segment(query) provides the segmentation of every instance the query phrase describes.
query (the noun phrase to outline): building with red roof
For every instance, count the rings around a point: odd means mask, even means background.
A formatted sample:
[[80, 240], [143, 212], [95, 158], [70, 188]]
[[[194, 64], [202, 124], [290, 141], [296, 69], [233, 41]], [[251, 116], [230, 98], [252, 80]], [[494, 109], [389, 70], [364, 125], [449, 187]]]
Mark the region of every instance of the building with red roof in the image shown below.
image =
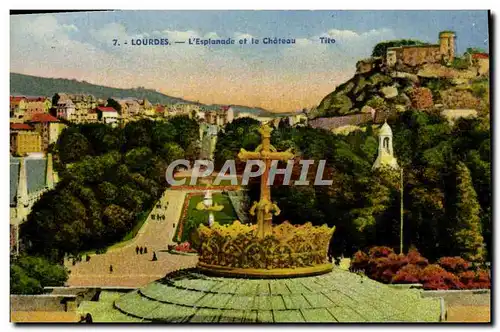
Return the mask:
[[47, 113], [35, 113], [30, 117], [29, 124], [34, 127], [35, 131], [39, 133], [42, 139], [42, 147], [44, 151], [47, 150], [49, 144], [56, 142], [59, 135], [62, 130], [65, 126], [55, 117]]
[[10, 128], [11, 132], [14, 131], [21, 131], [26, 130], [31, 131], [29, 130], [34, 130], [34, 128], [28, 124], [24, 123], [10, 123]]

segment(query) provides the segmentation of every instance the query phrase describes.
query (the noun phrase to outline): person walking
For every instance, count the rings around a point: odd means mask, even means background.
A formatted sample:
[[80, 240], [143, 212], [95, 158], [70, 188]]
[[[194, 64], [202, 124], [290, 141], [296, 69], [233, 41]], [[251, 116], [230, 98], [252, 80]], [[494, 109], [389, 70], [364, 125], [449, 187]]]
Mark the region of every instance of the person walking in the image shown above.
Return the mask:
[[149, 253], [147, 251], [147, 247], [144, 247], [144, 254], [145, 254]]
[[135, 250], [137, 255], [138, 253], [139, 255], [139, 246], [136, 246]]
[[157, 261], [158, 259], [157, 260], [156, 252], [153, 252], [152, 262], [153, 261]]
[[109, 269], [110, 273], [113, 273], [113, 266], [111, 265], [110, 264]]
[[142, 256], [143, 253], [143, 249], [144, 248], [140, 247], [139, 251]]

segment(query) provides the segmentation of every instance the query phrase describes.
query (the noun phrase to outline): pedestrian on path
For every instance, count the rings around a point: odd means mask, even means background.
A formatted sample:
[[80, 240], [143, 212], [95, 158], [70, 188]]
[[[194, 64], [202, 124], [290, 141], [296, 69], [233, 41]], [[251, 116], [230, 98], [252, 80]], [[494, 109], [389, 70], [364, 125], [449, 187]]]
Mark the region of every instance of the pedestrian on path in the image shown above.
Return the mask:
[[144, 247], [144, 254], [147, 254], [147, 247]]
[[140, 247], [139, 251], [142, 256], [143, 253], [143, 249], [144, 248]]
[[136, 250], [135, 248], [136, 254], [139, 254], [139, 246], [136, 246]]
[[113, 266], [111, 265], [110, 264], [109, 269], [110, 273], [114, 272], [113, 271]]
[[156, 252], [153, 252], [152, 262], [153, 261], [157, 261], [158, 259], [157, 260]]

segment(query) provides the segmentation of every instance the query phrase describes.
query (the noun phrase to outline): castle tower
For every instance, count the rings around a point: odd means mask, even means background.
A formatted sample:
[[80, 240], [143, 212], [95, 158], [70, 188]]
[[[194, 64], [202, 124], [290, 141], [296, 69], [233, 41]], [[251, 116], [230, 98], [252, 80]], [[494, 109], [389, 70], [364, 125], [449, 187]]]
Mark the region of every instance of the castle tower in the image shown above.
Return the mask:
[[378, 156], [372, 168], [373, 170], [384, 166], [389, 167], [395, 169], [400, 169], [396, 159], [393, 154], [393, 148], [392, 141], [393, 137], [391, 128], [385, 121], [380, 129], [379, 136]]
[[446, 61], [453, 61], [455, 54], [455, 32], [451, 31], [443, 31], [439, 33], [439, 35], [440, 53]]

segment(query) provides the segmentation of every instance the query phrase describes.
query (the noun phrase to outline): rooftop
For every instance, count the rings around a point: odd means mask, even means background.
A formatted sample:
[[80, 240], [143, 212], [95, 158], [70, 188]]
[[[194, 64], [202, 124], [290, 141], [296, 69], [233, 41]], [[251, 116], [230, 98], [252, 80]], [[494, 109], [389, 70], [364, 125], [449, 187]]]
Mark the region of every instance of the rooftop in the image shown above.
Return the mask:
[[30, 122], [59, 122], [59, 120], [53, 116], [47, 113], [37, 113], [32, 115]]
[[34, 128], [28, 124], [24, 123], [10, 123], [10, 129], [13, 130], [33, 130]]
[[122, 296], [112, 292], [101, 293], [103, 299], [113, 297], [112, 301], [95, 302], [83, 301], [79, 311], [83, 314], [90, 311], [95, 322], [132, 320], [147, 322], [190, 322], [276, 323], [323, 322], [327, 323], [344, 322], [439, 322], [441, 313], [439, 298], [422, 298], [419, 290], [399, 290], [359, 275], [338, 269], [324, 275], [312, 277], [273, 279], [251, 279], [212, 277], [200, 273], [193, 269], [173, 272], [162, 279]]
[[100, 106], [96, 108], [98, 110], [102, 112], [118, 112], [112, 107], [106, 107]]

